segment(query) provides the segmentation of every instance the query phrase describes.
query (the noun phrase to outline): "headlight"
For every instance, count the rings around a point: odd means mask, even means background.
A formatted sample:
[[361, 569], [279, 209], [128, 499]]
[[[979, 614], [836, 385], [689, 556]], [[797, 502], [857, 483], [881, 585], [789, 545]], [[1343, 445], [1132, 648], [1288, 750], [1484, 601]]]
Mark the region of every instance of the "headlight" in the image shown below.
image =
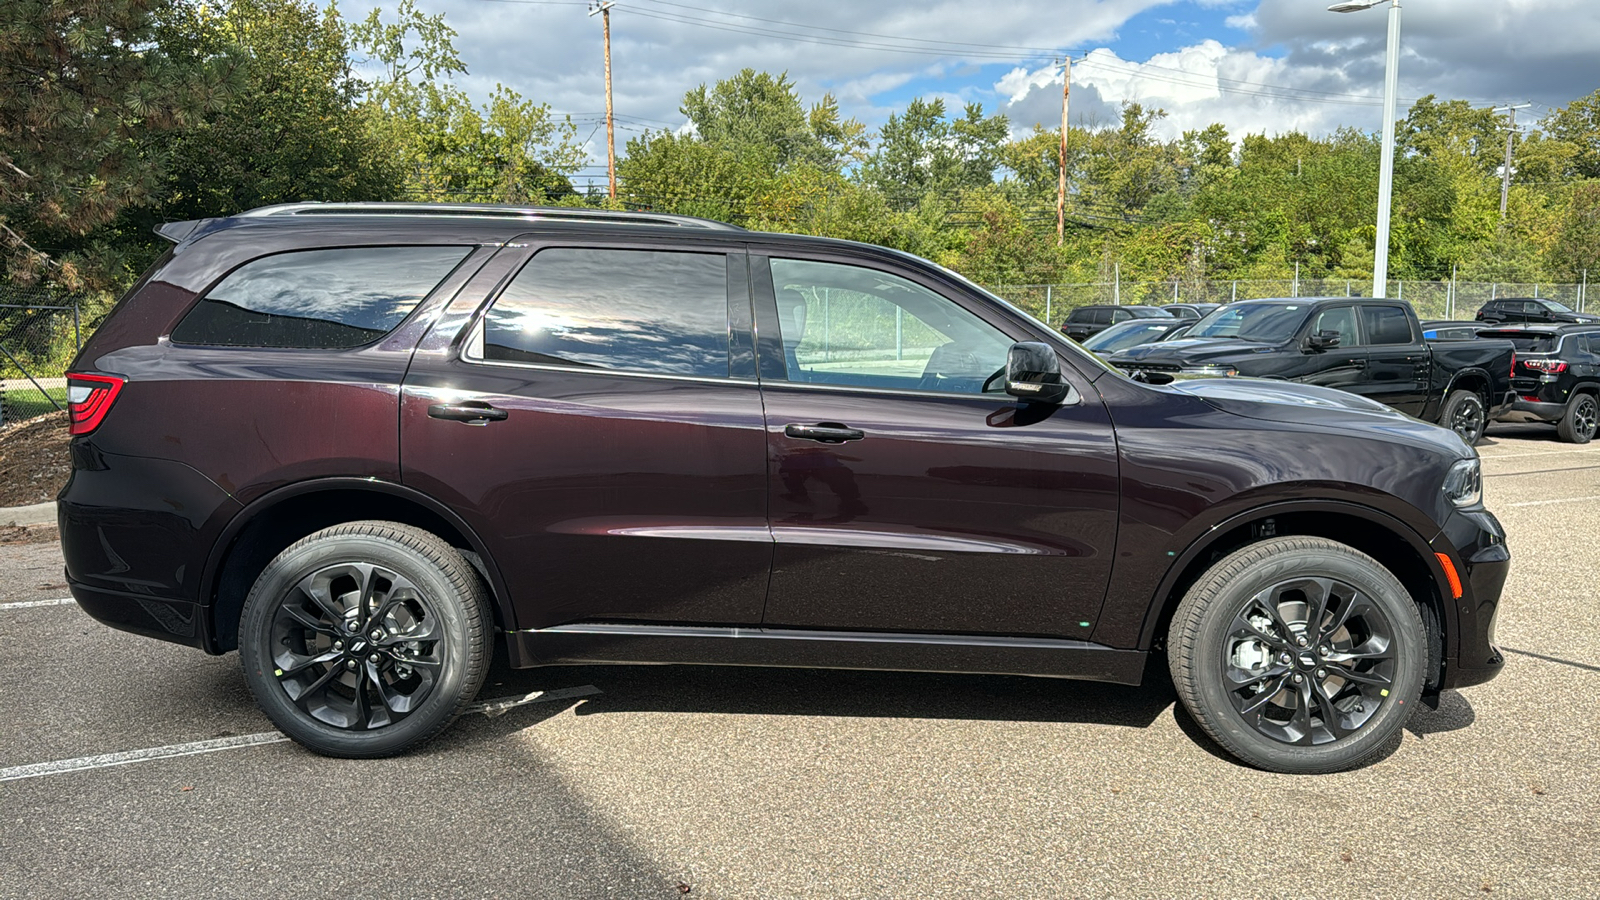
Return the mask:
[[1442, 491], [1456, 507], [1468, 507], [1480, 504], [1483, 498], [1483, 489], [1480, 460], [1476, 458], [1460, 460], [1452, 466], [1444, 479]]
[[1181, 369], [1181, 375], [1192, 377], [1233, 377], [1237, 375], [1237, 369], [1228, 365], [1201, 365]]

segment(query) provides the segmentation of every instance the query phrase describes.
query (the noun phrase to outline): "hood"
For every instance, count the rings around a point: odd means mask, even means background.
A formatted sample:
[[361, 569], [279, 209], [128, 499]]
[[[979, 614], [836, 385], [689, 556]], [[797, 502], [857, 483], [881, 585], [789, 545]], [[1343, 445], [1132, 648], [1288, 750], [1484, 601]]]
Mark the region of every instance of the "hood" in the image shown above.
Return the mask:
[[1267, 379], [1239, 378], [1212, 378], [1180, 381], [1152, 388], [1200, 398], [1219, 410], [1247, 418], [1312, 425], [1329, 430], [1362, 431], [1457, 457], [1470, 457], [1476, 453], [1453, 431], [1412, 418], [1388, 406], [1359, 395], [1331, 388]]
[[1110, 361], [1119, 366], [1142, 363], [1182, 366], [1204, 364], [1278, 350], [1278, 345], [1224, 338], [1183, 338], [1175, 340], [1136, 346], [1111, 354]]
[[1562, 319], [1580, 324], [1587, 324], [1600, 323], [1600, 316], [1584, 313], [1575, 312], [1573, 313], [1565, 313], [1559, 314]]

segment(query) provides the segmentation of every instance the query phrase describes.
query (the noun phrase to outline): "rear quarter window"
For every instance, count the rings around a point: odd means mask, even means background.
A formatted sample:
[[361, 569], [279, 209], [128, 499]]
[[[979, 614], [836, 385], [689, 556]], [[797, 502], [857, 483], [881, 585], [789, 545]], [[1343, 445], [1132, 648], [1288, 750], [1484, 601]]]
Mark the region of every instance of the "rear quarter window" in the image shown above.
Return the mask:
[[375, 341], [394, 329], [472, 251], [471, 247], [408, 246], [328, 249], [287, 252], [257, 259], [234, 270], [204, 296], [173, 331], [172, 342], [183, 344], [269, 348], [348, 349]]

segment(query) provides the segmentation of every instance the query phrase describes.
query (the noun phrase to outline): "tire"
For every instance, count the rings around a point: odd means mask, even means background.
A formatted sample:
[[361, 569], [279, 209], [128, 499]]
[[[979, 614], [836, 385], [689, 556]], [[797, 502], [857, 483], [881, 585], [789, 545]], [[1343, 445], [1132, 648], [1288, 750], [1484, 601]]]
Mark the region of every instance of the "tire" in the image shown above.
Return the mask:
[[1578, 394], [1570, 400], [1563, 416], [1557, 425], [1557, 434], [1561, 440], [1577, 444], [1585, 444], [1592, 440], [1600, 423], [1600, 405], [1593, 394]]
[[1487, 425], [1486, 409], [1482, 398], [1473, 391], [1463, 389], [1452, 391], [1447, 397], [1441, 411], [1439, 424], [1456, 432], [1469, 446], [1476, 445], [1483, 438]]
[[481, 582], [469, 563], [451, 546], [430, 532], [393, 522], [361, 521], [325, 528], [284, 549], [260, 574], [246, 600], [240, 620], [239, 647], [245, 678], [259, 706], [284, 734], [316, 753], [350, 759], [396, 755], [422, 744], [444, 730], [469, 704], [483, 683], [492, 655], [492, 623]]
[[[1287, 536], [1244, 547], [1216, 564], [1188, 591], [1175, 614], [1169, 633], [1169, 666], [1177, 692], [1187, 711], [1212, 739], [1240, 761], [1265, 770], [1296, 774], [1318, 774], [1361, 767], [1387, 754], [1401, 740], [1401, 732], [1423, 689], [1428, 652], [1424, 625], [1415, 602], [1397, 579], [1374, 559], [1346, 545], [1320, 538]], [[1325, 640], [1305, 633], [1308, 622], [1320, 619]]]

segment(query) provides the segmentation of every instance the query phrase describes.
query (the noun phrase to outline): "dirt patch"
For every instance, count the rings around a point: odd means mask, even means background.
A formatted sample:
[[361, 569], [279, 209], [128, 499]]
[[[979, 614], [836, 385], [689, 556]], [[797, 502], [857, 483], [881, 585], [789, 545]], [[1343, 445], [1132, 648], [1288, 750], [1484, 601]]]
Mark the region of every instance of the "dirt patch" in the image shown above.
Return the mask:
[[[0, 526], [0, 545], [54, 543], [60, 540], [57, 527], [53, 525], [42, 525], [25, 527], [19, 526]], [[55, 585], [41, 585], [41, 588], [49, 587], [54, 589]]]
[[70, 474], [68, 419], [66, 412], [56, 412], [0, 427], [0, 507], [22, 506], [53, 500], [67, 481]]

